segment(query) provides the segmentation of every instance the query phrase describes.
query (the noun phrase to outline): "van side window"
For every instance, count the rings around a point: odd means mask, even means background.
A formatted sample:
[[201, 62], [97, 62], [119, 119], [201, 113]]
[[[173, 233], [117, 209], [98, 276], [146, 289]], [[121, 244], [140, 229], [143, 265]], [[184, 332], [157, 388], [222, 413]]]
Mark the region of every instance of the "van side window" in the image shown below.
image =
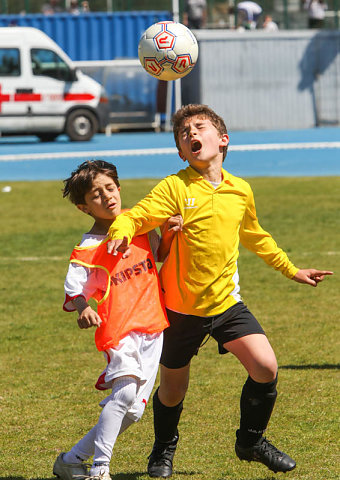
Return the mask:
[[57, 55], [54, 51], [45, 49], [36, 49], [31, 49], [31, 59], [32, 71], [33, 75], [40, 76], [45, 76], [64, 81], [73, 81], [72, 72], [68, 65]]
[[6, 76], [13, 77], [20, 76], [20, 56], [19, 49], [13, 48], [0, 48], [0, 77]]

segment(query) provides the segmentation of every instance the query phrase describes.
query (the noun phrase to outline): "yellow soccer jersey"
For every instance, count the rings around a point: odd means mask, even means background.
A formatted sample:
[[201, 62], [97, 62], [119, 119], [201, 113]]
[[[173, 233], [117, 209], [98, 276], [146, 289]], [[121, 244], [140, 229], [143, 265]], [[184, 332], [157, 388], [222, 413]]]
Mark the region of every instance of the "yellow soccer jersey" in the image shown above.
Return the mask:
[[134, 235], [142, 234], [164, 223], [170, 216], [180, 213], [184, 221], [183, 230], [175, 235], [169, 254], [160, 271], [160, 276], [165, 295], [165, 303], [167, 308], [181, 313], [202, 316], [210, 316], [222, 313], [240, 300], [237, 264], [239, 242], [262, 258], [269, 265], [280, 271], [290, 279], [299, 271], [290, 261], [285, 252], [278, 247], [271, 235], [262, 229], [257, 219], [253, 195], [250, 185], [242, 179], [234, 176], [222, 169], [223, 180], [216, 189], [190, 166], [162, 180], [146, 197], [130, 210], [117, 218], [110, 228], [109, 235], [114, 239], [119, 239], [126, 235], [130, 242]]

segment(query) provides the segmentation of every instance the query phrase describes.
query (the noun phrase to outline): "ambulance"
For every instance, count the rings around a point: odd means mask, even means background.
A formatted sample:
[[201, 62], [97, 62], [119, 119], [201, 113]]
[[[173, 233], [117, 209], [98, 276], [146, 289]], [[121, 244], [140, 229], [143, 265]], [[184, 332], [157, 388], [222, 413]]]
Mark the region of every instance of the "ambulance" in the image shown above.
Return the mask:
[[59, 134], [65, 134], [73, 141], [89, 141], [94, 134], [105, 129], [109, 119], [109, 108], [108, 99], [103, 88], [98, 82], [86, 75], [76, 68], [70, 59], [56, 43], [43, 32], [38, 29], [30, 27], [0, 27], [0, 136], [17, 135], [37, 135], [41, 141], [53, 141]]

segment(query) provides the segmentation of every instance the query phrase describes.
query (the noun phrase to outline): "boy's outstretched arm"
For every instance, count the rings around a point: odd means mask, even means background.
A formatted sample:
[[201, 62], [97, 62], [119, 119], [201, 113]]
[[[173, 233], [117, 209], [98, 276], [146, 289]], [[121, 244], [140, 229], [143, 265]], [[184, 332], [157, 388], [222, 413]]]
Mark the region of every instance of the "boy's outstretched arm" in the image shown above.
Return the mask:
[[[116, 251], [123, 253], [123, 258], [129, 255], [128, 248], [128, 244], [134, 236], [141, 235], [150, 231], [161, 225], [170, 217], [179, 211], [175, 194], [176, 189], [174, 185], [174, 181], [171, 176], [163, 180], [142, 200], [129, 211], [118, 215], [110, 227], [108, 233], [110, 240], [107, 245], [107, 250], [109, 254], [117, 255]], [[123, 236], [127, 237], [126, 242]]]
[[322, 281], [323, 281], [326, 275], [333, 275], [333, 271], [322, 271], [314, 269], [300, 269], [295, 275], [293, 278], [296, 282], [304, 284], [308, 284], [314, 287], [315, 287]]
[[121, 239], [109, 240], [107, 244], [107, 251], [109, 254], [113, 254], [115, 257], [119, 252], [123, 253], [122, 258], [126, 258], [129, 257], [130, 253], [131, 253], [128, 242], [128, 237], [124, 236], [123, 239]]

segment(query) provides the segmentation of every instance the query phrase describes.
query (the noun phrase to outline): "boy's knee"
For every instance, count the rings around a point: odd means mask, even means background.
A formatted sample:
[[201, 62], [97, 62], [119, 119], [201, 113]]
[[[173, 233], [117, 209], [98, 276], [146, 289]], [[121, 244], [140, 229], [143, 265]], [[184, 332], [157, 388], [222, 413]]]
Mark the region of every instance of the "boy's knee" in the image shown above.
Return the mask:
[[138, 422], [140, 420], [143, 415], [145, 410], [146, 404], [144, 401], [136, 401], [128, 410], [126, 415], [130, 420], [134, 422]]
[[160, 385], [158, 391], [158, 395], [159, 399], [165, 406], [172, 407], [178, 405], [185, 397], [188, 388], [189, 382], [189, 366], [182, 369], [173, 370], [162, 367], [161, 372], [161, 378]]
[[114, 381], [112, 390], [112, 394], [110, 396], [112, 401], [123, 408], [129, 408], [135, 403], [137, 395], [138, 382], [136, 378], [127, 376], [125, 377], [121, 377]]
[[278, 368], [277, 362], [275, 357], [270, 359], [266, 359], [266, 361], [257, 363], [254, 368], [253, 371], [249, 372], [251, 377], [258, 382], [264, 383], [271, 382], [275, 380], [277, 376]]
[[178, 404], [183, 400], [184, 400], [187, 390], [187, 388], [178, 386], [178, 387], [173, 389], [166, 386], [163, 390], [160, 386], [158, 393], [158, 396], [163, 405], [170, 407], [176, 406]]

